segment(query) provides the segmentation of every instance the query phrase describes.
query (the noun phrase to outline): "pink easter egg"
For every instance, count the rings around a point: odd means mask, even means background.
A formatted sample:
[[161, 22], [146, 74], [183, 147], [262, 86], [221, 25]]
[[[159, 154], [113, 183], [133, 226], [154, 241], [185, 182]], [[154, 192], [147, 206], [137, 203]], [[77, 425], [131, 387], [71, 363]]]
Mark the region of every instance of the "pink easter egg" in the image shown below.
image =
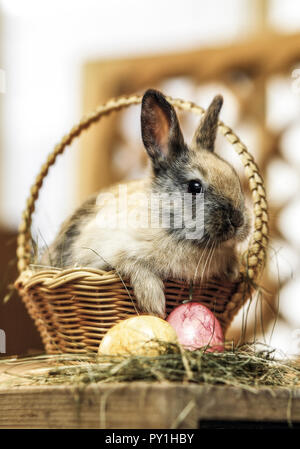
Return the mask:
[[187, 349], [194, 350], [208, 346], [206, 352], [212, 352], [216, 351], [221, 352], [224, 350], [224, 338], [221, 326], [218, 320], [208, 308], [201, 304], [194, 302], [189, 302], [176, 307], [170, 314], [167, 319], [169, 323], [174, 329], [177, 335], [179, 343]]

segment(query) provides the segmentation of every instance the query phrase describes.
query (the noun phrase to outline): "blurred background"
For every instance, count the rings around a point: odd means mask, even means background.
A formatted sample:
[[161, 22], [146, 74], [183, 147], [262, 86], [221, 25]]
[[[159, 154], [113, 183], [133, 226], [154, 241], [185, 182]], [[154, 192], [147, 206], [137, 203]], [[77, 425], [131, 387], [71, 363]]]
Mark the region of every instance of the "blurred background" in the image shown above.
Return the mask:
[[[137, 0], [110, 1], [84, 0], [25, 0], [1, 0], [0, 6], [0, 328], [6, 332], [6, 354], [31, 353], [42, 350], [41, 341], [19, 298], [14, 292], [7, 302], [8, 285], [16, 279], [15, 254], [17, 229], [30, 187], [41, 165], [54, 146], [82, 115], [113, 96], [145, 91], [148, 87], [156, 87], [169, 95], [193, 101], [206, 108], [216, 92], [225, 96], [221, 119], [234, 130], [254, 155], [265, 178], [270, 208], [271, 241], [267, 268], [262, 282], [264, 293], [253, 298], [236, 317], [227, 338], [264, 341], [288, 355], [300, 353], [300, 144], [300, 3], [296, 0], [183, 0], [141, 2]], [[115, 181], [142, 176], [146, 165], [146, 158], [141, 143], [139, 124], [139, 107], [132, 108], [104, 120], [69, 148], [50, 171], [37, 204], [32, 230], [34, 238], [41, 245], [50, 244], [64, 218], [89, 194]], [[218, 136], [217, 151], [237, 168], [247, 193], [247, 186], [242, 167], [233, 149], [222, 136]], [[186, 113], [179, 116], [188, 141], [196, 125], [195, 118]]]

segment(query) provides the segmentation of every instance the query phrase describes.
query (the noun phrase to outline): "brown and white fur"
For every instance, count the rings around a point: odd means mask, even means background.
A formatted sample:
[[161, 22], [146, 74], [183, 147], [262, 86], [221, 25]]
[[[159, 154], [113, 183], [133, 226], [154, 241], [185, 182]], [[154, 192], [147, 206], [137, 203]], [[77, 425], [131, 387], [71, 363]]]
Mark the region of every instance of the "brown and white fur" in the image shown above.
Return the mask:
[[[249, 218], [238, 176], [232, 166], [214, 153], [214, 145], [218, 123], [218, 117], [223, 101], [221, 96], [216, 96], [204, 115], [196, 132], [190, 147], [185, 144], [175, 110], [161, 93], [150, 89], [144, 94], [141, 113], [141, 128], [144, 145], [152, 163], [152, 174], [146, 179], [126, 183], [128, 200], [126, 204], [107, 201], [100, 204], [98, 194], [88, 199], [63, 225], [59, 234], [49, 250], [44, 253], [42, 263], [63, 267], [80, 266], [108, 269], [115, 268], [120, 275], [130, 279], [140, 308], [146, 312], [163, 317], [165, 316], [165, 301], [163, 280], [171, 277], [192, 281], [214, 277], [234, 280], [238, 274], [238, 262], [236, 254], [236, 245], [247, 237], [249, 230]], [[204, 221], [201, 236], [192, 239], [186, 237], [185, 222], [181, 228], [170, 228], [147, 226], [115, 225], [117, 219], [124, 218], [125, 206], [127, 215], [132, 213], [144, 217], [151, 212], [161, 217], [165, 212], [159, 209], [150, 211], [151, 206], [138, 198], [137, 193], [143, 193], [148, 197], [152, 194], [185, 194], [191, 190], [194, 202], [197, 195], [192, 191], [196, 184], [204, 195]], [[111, 220], [111, 226], [99, 226], [99, 219], [103, 214]], [[119, 186], [104, 190], [115, 198], [119, 196]], [[171, 207], [171, 214], [173, 218], [183, 210], [174, 203]]]

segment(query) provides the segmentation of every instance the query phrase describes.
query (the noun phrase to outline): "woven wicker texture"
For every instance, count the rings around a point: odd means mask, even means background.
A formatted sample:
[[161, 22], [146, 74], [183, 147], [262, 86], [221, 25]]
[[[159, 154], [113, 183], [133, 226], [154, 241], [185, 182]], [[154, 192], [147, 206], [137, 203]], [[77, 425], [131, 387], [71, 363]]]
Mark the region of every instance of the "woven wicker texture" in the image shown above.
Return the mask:
[[[41, 187], [50, 167], [54, 164], [58, 155], [62, 153], [69, 144], [85, 130], [105, 116], [112, 112], [141, 102], [142, 96], [133, 95], [110, 100], [97, 108], [95, 112], [84, 117], [56, 146], [41, 169], [31, 189], [19, 229], [17, 255], [20, 274], [16, 284], [22, 298], [41, 335], [46, 351], [50, 353], [61, 352], [77, 352], [96, 351], [101, 340], [108, 329], [119, 321], [133, 314], [139, 313], [131, 286], [114, 271], [107, 272], [88, 268], [78, 268], [63, 270], [47, 268], [37, 271], [30, 263], [32, 245], [30, 228], [37, 198]], [[219, 129], [232, 145], [241, 158], [249, 183], [253, 204], [254, 228], [247, 251], [243, 256], [238, 283], [212, 281], [191, 286], [180, 280], [166, 280], [165, 291], [168, 312], [183, 301], [191, 299], [203, 303], [216, 314], [225, 332], [239, 309], [249, 298], [264, 266], [268, 239], [268, 218], [266, 197], [263, 180], [254, 159], [245, 146], [231, 129], [220, 121]], [[168, 101], [179, 109], [192, 112], [199, 115], [204, 114], [204, 109], [191, 102], [167, 97]]]

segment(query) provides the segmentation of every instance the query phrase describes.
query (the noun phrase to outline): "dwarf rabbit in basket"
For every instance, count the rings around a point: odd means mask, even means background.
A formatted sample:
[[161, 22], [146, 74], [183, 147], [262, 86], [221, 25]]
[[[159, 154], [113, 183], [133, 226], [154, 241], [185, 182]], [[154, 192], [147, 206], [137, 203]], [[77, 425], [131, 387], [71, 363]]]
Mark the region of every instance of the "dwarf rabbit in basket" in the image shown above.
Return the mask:
[[[149, 88], [143, 96], [141, 112], [141, 127], [143, 143], [151, 161], [152, 173], [147, 179], [133, 181], [107, 189], [88, 199], [63, 225], [55, 241], [43, 257], [43, 263], [63, 267], [79, 266], [103, 269], [115, 269], [120, 275], [130, 279], [140, 310], [165, 318], [165, 301], [163, 279], [174, 278], [192, 281], [214, 277], [235, 280], [239, 272], [235, 246], [247, 237], [249, 230], [249, 216], [246, 208], [239, 178], [233, 167], [213, 152], [218, 124], [218, 117], [223, 101], [221, 96], [215, 97], [202, 118], [190, 146], [185, 143], [175, 110], [162, 93]], [[165, 206], [156, 199], [169, 199]], [[185, 202], [190, 206], [185, 212]]]

